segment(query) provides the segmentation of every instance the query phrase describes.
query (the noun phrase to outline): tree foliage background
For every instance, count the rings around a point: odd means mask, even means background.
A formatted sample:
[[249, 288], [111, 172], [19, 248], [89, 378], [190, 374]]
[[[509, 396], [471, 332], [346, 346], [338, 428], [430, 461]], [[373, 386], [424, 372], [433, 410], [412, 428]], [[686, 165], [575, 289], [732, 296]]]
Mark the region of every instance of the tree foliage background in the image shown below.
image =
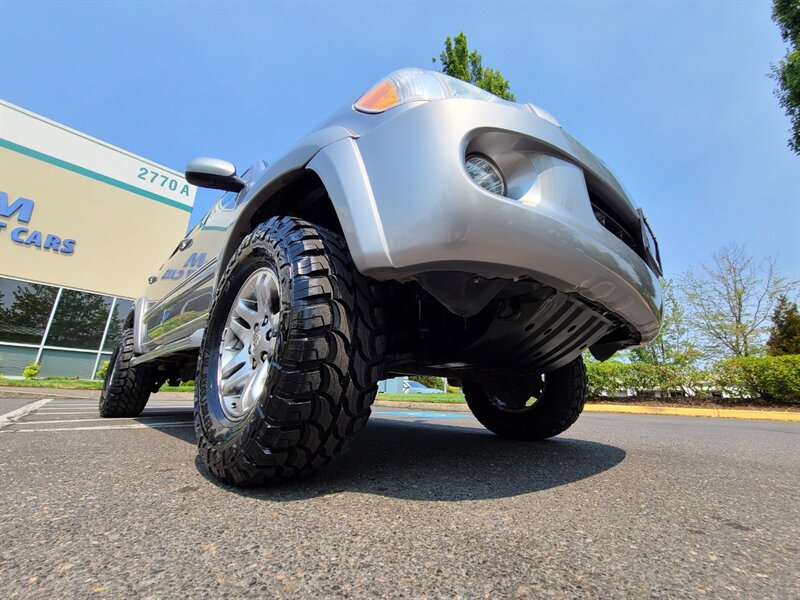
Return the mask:
[[789, 46], [786, 54], [777, 65], [773, 65], [771, 76], [779, 83], [775, 93], [791, 122], [791, 131], [788, 145], [796, 153], [800, 154], [800, 0], [774, 0], [772, 16], [779, 28], [783, 39]]
[[771, 257], [759, 260], [747, 252], [743, 245], [733, 244], [718, 250], [709, 261], [703, 261], [682, 276], [680, 285], [688, 308], [687, 323], [692, 327], [706, 356], [715, 359], [730, 357], [744, 357], [763, 354], [766, 339], [770, 329], [770, 319], [780, 297], [788, 293], [792, 284], [779, 276], [775, 269], [775, 261]]
[[800, 314], [796, 303], [789, 301], [786, 295], [782, 295], [772, 317], [772, 327], [769, 340], [767, 342], [767, 353], [772, 356], [777, 356], [791, 354], [800, 354]]
[[790, 296], [797, 294], [798, 282], [785, 279], [776, 272], [773, 258], [755, 258], [740, 244], [732, 244], [717, 251], [710, 260], [701, 262], [675, 281], [661, 280], [664, 296], [664, 310], [661, 332], [649, 346], [621, 353], [617, 359], [601, 363], [589, 359], [587, 363], [590, 395], [624, 397], [632, 390], [637, 396], [646, 396], [657, 392], [663, 397], [674, 395], [708, 397], [713, 393], [723, 393], [730, 398], [755, 398], [796, 402], [800, 397], [800, 314]]
[[453, 38], [447, 37], [444, 50], [440, 53], [441, 71], [446, 74], [470, 83], [499, 97], [511, 101], [515, 101], [516, 97], [510, 89], [510, 84], [499, 71], [482, 65], [482, 56], [475, 48], [470, 52], [465, 34], [461, 32]]

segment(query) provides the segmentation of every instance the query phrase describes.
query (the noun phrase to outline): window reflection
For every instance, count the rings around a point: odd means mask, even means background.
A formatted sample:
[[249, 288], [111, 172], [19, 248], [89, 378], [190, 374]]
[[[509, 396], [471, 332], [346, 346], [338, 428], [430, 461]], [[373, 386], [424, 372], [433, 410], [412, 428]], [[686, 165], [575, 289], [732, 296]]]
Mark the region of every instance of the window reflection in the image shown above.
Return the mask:
[[45, 345], [73, 348], [88, 349], [99, 349], [112, 301], [112, 297], [65, 289], [62, 293]]
[[44, 333], [57, 292], [57, 288], [41, 284], [36, 284], [0, 278], [0, 341], [30, 344], [39, 344]]

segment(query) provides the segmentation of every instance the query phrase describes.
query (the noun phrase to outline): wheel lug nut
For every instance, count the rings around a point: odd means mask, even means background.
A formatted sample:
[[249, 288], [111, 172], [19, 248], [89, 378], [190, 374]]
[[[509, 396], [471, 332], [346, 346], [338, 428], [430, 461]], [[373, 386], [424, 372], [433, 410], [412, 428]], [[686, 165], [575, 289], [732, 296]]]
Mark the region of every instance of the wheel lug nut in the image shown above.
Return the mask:
[[268, 358], [268, 356], [266, 352], [262, 352], [261, 357], [262, 362], [266, 362]]

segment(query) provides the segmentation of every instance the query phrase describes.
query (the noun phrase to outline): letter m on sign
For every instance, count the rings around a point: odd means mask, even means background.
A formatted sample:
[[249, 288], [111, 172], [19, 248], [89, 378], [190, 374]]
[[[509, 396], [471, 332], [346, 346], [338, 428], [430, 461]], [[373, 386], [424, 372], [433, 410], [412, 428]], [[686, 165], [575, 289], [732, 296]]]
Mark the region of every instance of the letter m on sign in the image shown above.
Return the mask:
[[189, 257], [184, 264], [184, 267], [188, 267], [195, 268], [202, 266], [205, 262], [206, 258], [206, 253], [192, 253]]
[[26, 198], [19, 197], [10, 205], [8, 201], [8, 195], [4, 192], [0, 192], [0, 217], [5, 218], [11, 218], [16, 212], [18, 222], [27, 223], [30, 221], [34, 205], [34, 201]]

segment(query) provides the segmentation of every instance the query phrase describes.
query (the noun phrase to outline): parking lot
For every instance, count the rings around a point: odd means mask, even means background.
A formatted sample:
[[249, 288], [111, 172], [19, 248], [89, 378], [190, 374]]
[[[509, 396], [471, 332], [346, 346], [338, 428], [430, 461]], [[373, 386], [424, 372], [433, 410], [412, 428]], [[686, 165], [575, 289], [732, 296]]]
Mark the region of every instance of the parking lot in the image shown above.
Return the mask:
[[800, 426], [796, 423], [585, 413], [574, 428], [555, 440], [537, 444], [502, 441], [485, 431], [466, 413], [416, 412], [379, 408], [348, 456], [315, 477], [272, 487], [244, 490], [217, 485], [196, 459], [191, 403], [153, 399], [140, 419], [100, 420], [93, 400], [60, 398], [50, 401], [0, 399], [0, 480], [3, 502], [0, 512], [0, 594], [4, 597], [278, 597], [282, 596], [499, 597], [551, 595], [557, 597], [797, 597], [800, 529]]

